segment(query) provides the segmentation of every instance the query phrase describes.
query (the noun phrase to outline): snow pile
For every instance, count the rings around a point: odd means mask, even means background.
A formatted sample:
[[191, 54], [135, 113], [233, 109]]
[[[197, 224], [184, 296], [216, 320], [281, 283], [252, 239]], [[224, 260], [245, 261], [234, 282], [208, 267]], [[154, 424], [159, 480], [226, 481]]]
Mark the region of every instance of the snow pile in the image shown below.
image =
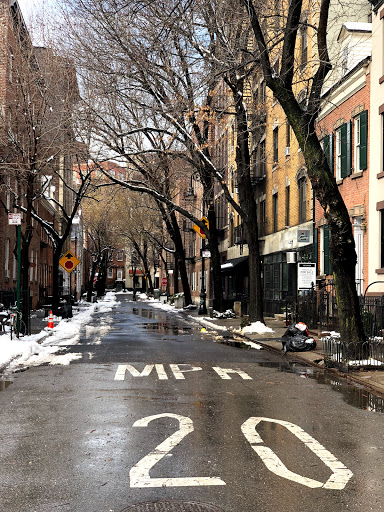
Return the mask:
[[97, 303], [87, 304], [86, 308], [78, 312], [74, 312], [73, 318], [60, 320], [56, 326], [52, 329], [45, 328], [40, 333], [22, 337], [18, 339], [14, 337], [11, 339], [8, 333], [0, 335], [0, 371], [8, 366], [12, 369], [28, 366], [46, 364], [61, 364], [68, 365], [72, 360], [80, 358], [82, 354], [60, 354], [64, 346], [75, 345], [79, 342], [81, 328], [90, 322], [93, 314], [100, 312], [109, 311], [118, 304], [116, 301], [116, 295], [111, 292], [107, 292], [105, 299]]
[[274, 331], [263, 323], [259, 321], [255, 322], [248, 326], [244, 327], [240, 332], [244, 335], [261, 334], [270, 333], [274, 333]]
[[231, 318], [235, 318], [236, 316], [233, 310], [229, 309], [224, 312], [221, 313], [215, 310], [213, 310], [212, 314], [214, 318], [219, 318], [217, 319], [223, 318], [221, 319]]
[[349, 366], [380, 366], [384, 364], [380, 361], [372, 358], [368, 359], [362, 360], [352, 360], [348, 362]]

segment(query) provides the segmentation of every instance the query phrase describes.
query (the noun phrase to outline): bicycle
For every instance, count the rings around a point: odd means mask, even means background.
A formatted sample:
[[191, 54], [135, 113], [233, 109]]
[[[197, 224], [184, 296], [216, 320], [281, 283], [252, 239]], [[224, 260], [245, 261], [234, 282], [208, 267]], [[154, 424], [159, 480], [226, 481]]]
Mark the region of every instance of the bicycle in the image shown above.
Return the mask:
[[9, 318], [8, 323], [10, 327], [10, 336], [12, 341], [13, 334], [14, 332], [17, 338], [26, 334], [27, 334], [27, 331], [25, 323], [22, 319], [22, 312], [15, 308], [10, 308]]

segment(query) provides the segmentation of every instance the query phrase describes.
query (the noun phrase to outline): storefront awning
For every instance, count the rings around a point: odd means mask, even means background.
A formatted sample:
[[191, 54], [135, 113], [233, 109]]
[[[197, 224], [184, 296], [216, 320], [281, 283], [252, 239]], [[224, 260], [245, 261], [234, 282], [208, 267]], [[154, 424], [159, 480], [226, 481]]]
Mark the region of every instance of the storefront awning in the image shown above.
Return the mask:
[[248, 256], [245, 256], [241, 257], [228, 260], [224, 263], [221, 266], [221, 271], [224, 272], [230, 272], [241, 264], [247, 261], [248, 261]]

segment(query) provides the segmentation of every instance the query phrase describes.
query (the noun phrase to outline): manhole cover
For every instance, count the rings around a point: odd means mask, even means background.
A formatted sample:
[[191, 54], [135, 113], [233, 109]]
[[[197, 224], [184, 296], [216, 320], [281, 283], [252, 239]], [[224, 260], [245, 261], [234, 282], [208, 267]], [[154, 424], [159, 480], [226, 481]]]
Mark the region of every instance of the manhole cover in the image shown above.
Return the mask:
[[138, 504], [128, 507], [120, 512], [224, 512], [223, 510], [213, 505], [194, 502], [175, 501], [167, 502], [161, 501], [163, 502], [150, 502]]

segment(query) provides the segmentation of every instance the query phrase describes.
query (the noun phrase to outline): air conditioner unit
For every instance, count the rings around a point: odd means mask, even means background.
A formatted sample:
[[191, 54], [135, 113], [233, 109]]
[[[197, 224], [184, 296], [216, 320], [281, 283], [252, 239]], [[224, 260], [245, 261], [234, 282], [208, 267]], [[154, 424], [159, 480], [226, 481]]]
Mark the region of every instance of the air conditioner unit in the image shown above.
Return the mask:
[[285, 146], [284, 152], [284, 156], [290, 156], [290, 148], [288, 145], [286, 148]]
[[287, 252], [286, 254], [287, 264], [292, 264], [296, 263], [296, 252]]

